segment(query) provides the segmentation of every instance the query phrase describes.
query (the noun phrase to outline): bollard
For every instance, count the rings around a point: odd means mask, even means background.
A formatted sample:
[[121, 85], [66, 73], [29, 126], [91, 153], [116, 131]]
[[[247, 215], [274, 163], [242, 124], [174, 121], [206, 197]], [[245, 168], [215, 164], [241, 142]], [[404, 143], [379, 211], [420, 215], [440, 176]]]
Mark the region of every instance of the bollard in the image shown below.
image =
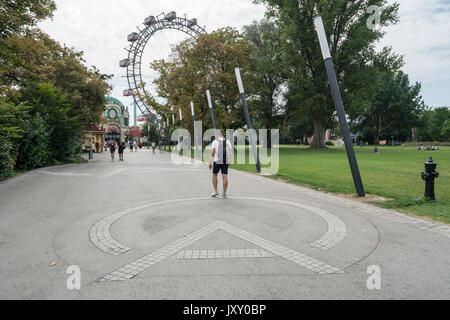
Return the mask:
[[91, 148], [89, 151], [89, 160], [91, 160], [95, 157], [93, 155], [93, 151]]
[[425, 182], [425, 194], [424, 194], [427, 200], [435, 200], [435, 179], [439, 177], [439, 173], [435, 171], [437, 166], [437, 163], [433, 161], [432, 157], [430, 157], [429, 162], [428, 160], [425, 164], [425, 171], [422, 171], [422, 178]]

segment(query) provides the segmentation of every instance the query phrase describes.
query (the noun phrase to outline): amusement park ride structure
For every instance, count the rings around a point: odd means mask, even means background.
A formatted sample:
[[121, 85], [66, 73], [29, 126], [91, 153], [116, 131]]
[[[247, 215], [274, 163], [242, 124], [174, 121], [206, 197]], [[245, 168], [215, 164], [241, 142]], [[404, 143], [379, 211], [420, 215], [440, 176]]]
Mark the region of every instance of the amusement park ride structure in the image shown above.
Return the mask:
[[128, 35], [127, 39], [130, 43], [129, 47], [125, 48], [128, 53], [128, 58], [120, 61], [120, 67], [127, 69], [125, 78], [126, 77], [128, 81], [128, 88], [123, 93], [124, 96], [132, 96], [136, 107], [140, 110], [143, 115], [152, 115], [152, 106], [148, 105], [149, 92], [145, 89], [142, 74], [142, 59], [144, 51], [151, 37], [158, 31], [169, 29], [181, 31], [193, 38], [196, 38], [202, 34], [207, 34], [205, 27], [200, 27], [197, 22], [197, 19], [187, 19], [185, 15], [181, 17], [177, 16], [175, 11], [172, 11], [167, 14], [163, 13], [157, 16], [150, 16], [145, 19], [142, 25], [137, 26], [138, 32], [134, 32]]

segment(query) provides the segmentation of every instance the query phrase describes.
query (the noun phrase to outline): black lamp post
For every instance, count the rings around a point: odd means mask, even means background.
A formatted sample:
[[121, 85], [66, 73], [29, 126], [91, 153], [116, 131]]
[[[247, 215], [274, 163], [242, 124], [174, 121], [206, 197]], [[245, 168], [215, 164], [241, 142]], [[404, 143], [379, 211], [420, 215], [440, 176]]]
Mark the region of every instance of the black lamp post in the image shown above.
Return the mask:
[[191, 100], [191, 109], [192, 117], [194, 132], [194, 142], [196, 153], [197, 156], [198, 154], [198, 147], [197, 132], [195, 124], [195, 111], [193, 102]]
[[206, 91], [208, 103], [210, 111], [213, 128], [215, 132], [215, 136], [217, 136], [217, 130], [216, 126], [215, 119], [214, 111], [211, 97], [210, 90], [208, 90]]
[[315, 25], [319, 40], [322, 53], [331, 87], [332, 94], [335, 106], [337, 111], [346, 149], [347, 154], [356, 190], [359, 197], [365, 197], [365, 193], [361, 177], [352, 142], [341, 95], [333, 63], [330, 52], [327, 38], [321, 16], [317, 16], [315, 19]]
[[261, 173], [261, 169], [258, 152], [256, 142], [255, 132], [254, 132], [247, 104], [246, 99], [245, 93], [241, 76], [239, 68], [235, 68], [235, 71], [239, 89], [244, 110], [245, 117], [248, 129], [249, 129], [250, 137], [250, 143], [252, 147], [253, 152], [257, 170], [260, 174]]
[[168, 144], [169, 152], [171, 152], [171, 138], [170, 133], [171, 135], [170, 127], [170, 123], [169, 118], [167, 118], [167, 122], [168, 138]]

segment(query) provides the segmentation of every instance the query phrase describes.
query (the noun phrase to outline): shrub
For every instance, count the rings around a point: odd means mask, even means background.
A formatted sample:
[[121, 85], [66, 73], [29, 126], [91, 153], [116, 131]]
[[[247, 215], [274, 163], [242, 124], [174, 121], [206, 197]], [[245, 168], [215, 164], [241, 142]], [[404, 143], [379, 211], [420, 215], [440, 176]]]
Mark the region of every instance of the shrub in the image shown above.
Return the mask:
[[44, 119], [37, 113], [32, 117], [26, 114], [23, 117], [24, 134], [18, 149], [18, 155], [16, 167], [21, 170], [29, 170], [41, 167], [45, 165], [49, 162], [50, 154], [48, 149], [49, 147], [49, 131]]
[[11, 144], [8, 139], [4, 136], [0, 134], [0, 177], [7, 177], [11, 175], [12, 175], [13, 171], [14, 160], [11, 154], [12, 150], [12, 148]]

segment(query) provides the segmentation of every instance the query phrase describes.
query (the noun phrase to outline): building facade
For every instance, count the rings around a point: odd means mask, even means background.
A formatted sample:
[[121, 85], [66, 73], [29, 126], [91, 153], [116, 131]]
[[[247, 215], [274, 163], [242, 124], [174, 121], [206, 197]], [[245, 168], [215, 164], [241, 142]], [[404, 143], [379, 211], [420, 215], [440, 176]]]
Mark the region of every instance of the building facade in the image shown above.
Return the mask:
[[99, 124], [93, 125], [89, 125], [84, 128], [84, 133], [82, 139], [82, 145], [83, 151], [93, 150], [97, 152], [104, 152], [104, 146], [105, 142], [118, 141], [125, 141], [125, 137], [129, 134], [130, 130], [129, 123], [129, 110], [123, 105], [121, 101], [113, 97], [107, 96], [106, 101], [105, 110], [102, 116]]
[[106, 97], [107, 104], [105, 110], [103, 117], [103, 121], [106, 128], [105, 141], [125, 141], [125, 137], [129, 134], [130, 127], [129, 120], [130, 118], [128, 109], [117, 99], [112, 97]]

